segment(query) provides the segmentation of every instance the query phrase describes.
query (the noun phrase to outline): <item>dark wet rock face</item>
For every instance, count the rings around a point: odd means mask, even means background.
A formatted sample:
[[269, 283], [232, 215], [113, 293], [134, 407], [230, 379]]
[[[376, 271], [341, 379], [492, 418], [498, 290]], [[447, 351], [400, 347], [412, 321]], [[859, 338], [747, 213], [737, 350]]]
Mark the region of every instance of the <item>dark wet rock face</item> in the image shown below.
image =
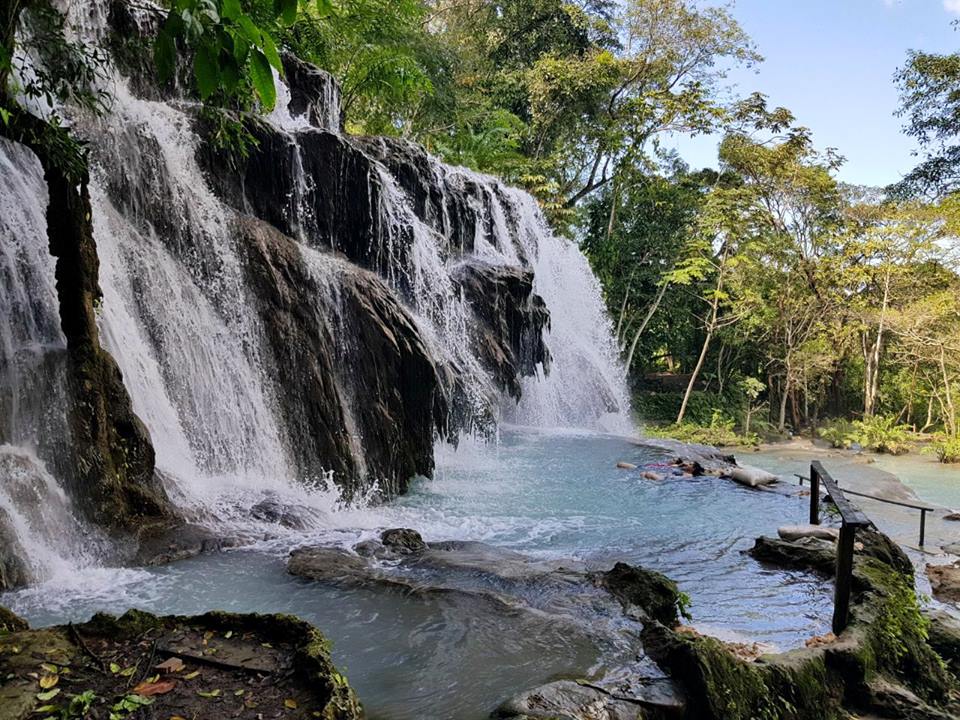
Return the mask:
[[25, 560], [27, 554], [19, 542], [8, 512], [0, 506], [0, 591], [27, 584], [34, 579]]
[[388, 496], [403, 491], [412, 476], [432, 474], [434, 436], [446, 426], [446, 407], [437, 370], [410, 315], [378, 277], [330, 256], [314, 255], [311, 267], [296, 242], [265, 223], [248, 218], [240, 223], [243, 246], [247, 253], [246, 273], [255, 296], [275, 368], [276, 392], [284, 416], [289, 452], [297, 460], [299, 476], [322, 479], [329, 471], [348, 493], [364, 487], [368, 477], [381, 479], [381, 488]]
[[543, 300], [533, 292], [533, 272], [516, 267], [492, 265], [476, 261], [461, 264], [454, 276], [470, 303], [477, 320], [474, 325], [473, 340], [477, 354], [492, 371], [498, 383], [515, 398], [519, 398], [521, 393], [519, 378], [536, 374], [540, 365], [548, 373], [551, 355], [544, 342], [544, 331], [549, 328], [549, 313]]
[[388, 549], [400, 554], [409, 555], [421, 554], [429, 548], [417, 531], [406, 528], [388, 529], [382, 533], [380, 537], [382, 544]]
[[99, 284], [99, 262], [92, 224], [92, 211], [86, 170], [78, 177], [65, 171], [50, 142], [41, 140], [54, 132], [43, 120], [17, 112], [0, 131], [4, 135], [31, 148], [41, 163], [48, 192], [46, 215], [49, 252], [56, 259], [55, 276], [61, 330], [67, 343], [66, 370], [69, 397], [66, 409], [71, 441], [67, 453], [71, 471], [63, 476], [78, 506], [89, 519], [116, 532], [138, 532], [145, 524], [170, 519], [173, 511], [154, 473], [155, 454], [146, 428], [134, 412], [118, 366], [101, 345], [96, 315], [102, 294]]

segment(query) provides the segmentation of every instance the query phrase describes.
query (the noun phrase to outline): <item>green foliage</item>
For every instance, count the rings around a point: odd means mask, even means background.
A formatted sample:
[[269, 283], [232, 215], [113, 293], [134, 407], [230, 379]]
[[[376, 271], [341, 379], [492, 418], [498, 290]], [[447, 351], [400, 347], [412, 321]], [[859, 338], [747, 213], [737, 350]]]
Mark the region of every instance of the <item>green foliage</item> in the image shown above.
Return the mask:
[[145, 707], [153, 704], [155, 699], [134, 694], [128, 694], [123, 698], [112, 706], [111, 711], [109, 716], [109, 720], [123, 720], [141, 710]]
[[[8, 98], [21, 93], [29, 103], [45, 104], [45, 114], [56, 116], [56, 105], [66, 103], [97, 113], [106, 110], [107, 96], [96, 84], [101, 77], [106, 57], [102, 50], [96, 46], [68, 38], [65, 16], [50, 2], [43, 0], [28, 4], [22, 14], [19, 23], [19, 43], [38, 61], [31, 64], [29, 72], [22, 66], [24, 55], [14, 53], [12, 44], [0, 43], [0, 96], [5, 92]], [[13, 77], [21, 78], [22, 85], [7, 85]]]
[[[194, 82], [201, 99], [223, 101], [237, 97], [251, 86], [264, 110], [272, 109], [276, 101], [273, 70], [282, 75], [283, 68], [271, 27], [258, 25], [244, 9], [240, 0], [174, 0], [154, 43], [154, 58], [161, 80], [171, 80], [177, 69], [178, 50], [182, 47], [191, 53]], [[276, 26], [291, 25], [297, 18], [298, 0], [278, 0], [271, 5], [271, 19]]]
[[960, 189], [960, 145], [957, 141], [960, 136], [960, 53], [939, 54], [910, 51], [905, 66], [897, 72], [896, 81], [900, 91], [901, 106], [899, 114], [906, 119], [906, 133], [918, 141], [926, 152], [922, 162], [900, 182], [891, 188], [894, 194], [941, 197]]
[[645, 431], [648, 435], [678, 440], [683, 442], [710, 445], [718, 447], [756, 445], [760, 440], [755, 434], [743, 435], [736, 432], [734, 420], [726, 416], [719, 410], [715, 410], [708, 424], [704, 425], [688, 421], [659, 427], [646, 427]]
[[856, 436], [856, 429], [852, 421], [842, 418], [837, 418], [825, 422], [817, 431], [818, 436], [830, 443], [833, 448], [845, 449], [850, 447]]
[[954, 437], [935, 441], [932, 446], [933, 451], [941, 463], [960, 463], [960, 437]]
[[205, 126], [203, 135], [210, 141], [214, 148], [226, 152], [233, 160], [241, 161], [247, 158], [250, 152], [257, 144], [256, 138], [252, 135], [245, 123], [234, 114], [223, 109], [204, 105], [200, 112], [200, 117]]
[[877, 452], [898, 455], [910, 451], [910, 428], [904, 425], [897, 424], [897, 418], [890, 416], [874, 416], [852, 422], [854, 430], [849, 437], [851, 443], [858, 443], [863, 447]]

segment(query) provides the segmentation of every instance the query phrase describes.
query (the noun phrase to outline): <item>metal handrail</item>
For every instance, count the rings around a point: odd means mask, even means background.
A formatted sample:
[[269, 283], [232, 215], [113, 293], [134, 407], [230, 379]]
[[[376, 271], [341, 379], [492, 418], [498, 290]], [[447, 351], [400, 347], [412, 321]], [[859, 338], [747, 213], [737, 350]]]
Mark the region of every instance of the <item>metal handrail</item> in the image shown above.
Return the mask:
[[856, 530], [863, 527], [869, 527], [871, 523], [864, 513], [850, 502], [836, 483], [818, 460], [811, 463], [810, 478], [811, 488], [810, 523], [816, 525], [820, 524], [819, 513], [820, 487], [821, 481], [838, 510], [842, 521], [837, 545], [835, 583], [834, 610], [832, 625], [833, 632], [838, 635], [846, 628], [848, 624]]
[[[936, 509], [935, 507], [922, 505], [884, 498], [861, 492], [848, 489], [844, 489], [843, 492], [848, 495], [853, 495], [873, 500], [880, 502], [899, 506], [920, 511], [919, 547], [923, 548], [925, 544], [926, 513], [931, 512]], [[794, 472], [795, 477], [799, 478], [801, 487], [804, 481], [811, 482], [810, 478]], [[834, 481], [837, 487], [839, 488], [839, 483]]]

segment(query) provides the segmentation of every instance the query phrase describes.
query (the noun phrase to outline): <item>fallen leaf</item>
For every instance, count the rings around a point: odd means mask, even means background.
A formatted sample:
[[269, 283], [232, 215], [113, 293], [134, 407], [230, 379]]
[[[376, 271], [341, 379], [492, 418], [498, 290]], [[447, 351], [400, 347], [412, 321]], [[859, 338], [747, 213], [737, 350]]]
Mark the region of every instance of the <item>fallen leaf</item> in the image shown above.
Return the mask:
[[149, 677], [144, 681], [150, 683], [154, 683], [159, 680], [160, 676], [159, 674], [156, 674]]
[[47, 690], [56, 686], [60, 678], [56, 674], [51, 675], [42, 675], [39, 680], [39, 684], [42, 689]]
[[116, 674], [120, 672], [121, 668], [118, 664], [111, 662], [109, 665], [110, 672], [114, 674]]
[[136, 666], [132, 666], [122, 670], [119, 674], [124, 677], [131, 677], [136, 671]]
[[187, 674], [183, 677], [187, 680], [191, 680], [195, 678], [200, 675], [200, 671], [198, 670]]
[[180, 716], [176, 715], [169, 717], [169, 720], [186, 720], [186, 719]]
[[284, 706], [289, 709], [297, 709], [298, 703], [293, 699], [284, 699]]
[[41, 713], [54, 712], [59, 710], [59, 706], [55, 705], [45, 705], [35, 709], [33, 712], [36, 714]]
[[226, 639], [230, 639], [233, 635], [233, 631], [227, 631], [224, 636]]
[[40, 667], [48, 673], [55, 674], [58, 672], [58, 668], [56, 665], [49, 663], [42, 663]]
[[198, 695], [205, 698], [216, 698], [220, 696], [221, 692], [219, 689], [216, 689], [208, 692], [204, 691], [197, 691]]
[[175, 673], [182, 671], [184, 667], [183, 661], [178, 657], [174, 656], [155, 666], [155, 669], [162, 672]]
[[244, 695], [245, 691], [244, 689], [239, 689], [234, 692], [235, 696], [239, 697], [243, 695]]
[[173, 690], [175, 686], [175, 682], [171, 681], [162, 681], [158, 682], [144, 682], [134, 687], [133, 692], [138, 695], [146, 697], [165, 694]]
[[44, 692], [36, 694], [36, 699], [42, 702], [48, 701], [57, 696], [60, 692], [60, 688], [54, 688], [54, 689]]

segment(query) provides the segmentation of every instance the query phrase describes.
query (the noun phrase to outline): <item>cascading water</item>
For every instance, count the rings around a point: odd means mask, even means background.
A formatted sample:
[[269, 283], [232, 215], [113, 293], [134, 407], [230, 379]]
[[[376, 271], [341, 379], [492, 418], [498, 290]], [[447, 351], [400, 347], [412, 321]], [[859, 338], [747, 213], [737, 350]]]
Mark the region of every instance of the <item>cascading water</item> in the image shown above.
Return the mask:
[[24, 147], [0, 139], [0, 338], [0, 581], [0, 586], [17, 582], [40, 581], [63, 575], [96, 559], [90, 543], [77, 541], [90, 533], [75, 518], [72, 502], [46, 466], [48, 462], [62, 479], [69, 481], [70, 431], [66, 413], [69, 392], [65, 370], [66, 342], [60, 329], [57, 296], [54, 280], [54, 261], [47, 250], [46, 217], [47, 192], [42, 169], [36, 157]]
[[[292, 431], [281, 409], [285, 370], [276, 364], [250, 280], [248, 249], [235, 227], [250, 203], [227, 204], [201, 161], [205, 143], [197, 133], [195, 104], [183, 99], [161, 101], [138, 98], [130, 81], [110, 66], [103, 81], [113, 100], [103, 118], [72, 117], [75, 131], [90, 140], [92, 217], [99, 258], [103, 304], [98, 323], [102, 343], [119, 364], [135, 411], [148, 427], [156, 452], [156, 468], [169, 495], [186, 518], [209, 525], [250, 528], [251, 510], [267, 497], [312, 508], [313, 525], [322, 525], [338, 501], [329, 479], [333, 467], [351, 466], [363, 491], [381, 480], [366, 458], [375, 428], [363, 427], [369, 388], [353, 381], [350, 367], [338, 367], [327, 397], [340, 406], [334, 417], [350, 462], [324, 464], [309, 477], [299, 471], [294, 452], [304, 438]], [[449, 394], [468, 417], [454, 431], [487, 428], [500, 421], [543, 427], [629, 429], [627, 398], [595, 279], [578, 248], [550, 232], [533, 198], [484, 175], [446, 166], [429, 156], [414, 172], [434, 200], [427, 203], [411, 194], [410, 176], [373, 149], [374, 139], [354, 140], [341, 134], [338, 85], [323, 72], [292, 63], [286, 70], [292, 86], [278, 81], [278, 107], [264, 119], [291, 152], [285, 194], [270, 198], [282, 211], [299, 259], [318, 289], [309, 312], [332, 335], [338, 364], [365, 361], [342, 351], [353, 333], [335, 290], [340, 275], [359, 273], [356, 263], [330, 255], [355, 241], [352, 232], [369, 232], [370, 269], [377, 271], [410, 314]], [[25, 168], [26, 150], [3, 147], [10, 169], [3, 180], [31, 186], [12, 189], [5, 197], [34, 196], [30, 200], [0, 207], [0, 222], [31, 224], [31, 268], [42, 269], [41, 281], [23, 274], [24, 262], [9, 255], [15, 245], [4, 244], [4, 268], [20, 268], [21, 283], [7, 303], [29, 336], [19, 338], [9, 323], [0, 328], [6, 382], [0, 400], [7, 422], [0, 440], [33, 448], [23, 428], [40, 423], [19, 399], [32, 394], [57, 411], [65, 429], [67, 400], [55, 387], [34, 392], [38, 377], [50, 382], [58, 374], [38, 371], [31, 348], [65, 348], [57, 323], [51, 259], [44, 252], [43, 184], [37, 163]], [[520, 403], [501, 391], [472, 342], [476, 315], [456, 276], [461, 265], [479, 261], [494, 266], [533, 269], [534, 292], [543, 297], [552, 316], [547, 339], [553, 368], [523, 380]], [[371, 202], [367, 225], [321, 237], [316, 201], [325, 175], [342, 169], [318, 166], [311, 149], [326, 136], [334, 138], [361, 165]], [[102, 44], [108, 33], [108, 2], [71, 6], [69, 17], [81, 39]], [[35, 433], [52, 437], [49, 416]], [[410, 372], [405, 360], [396, 372]]]

